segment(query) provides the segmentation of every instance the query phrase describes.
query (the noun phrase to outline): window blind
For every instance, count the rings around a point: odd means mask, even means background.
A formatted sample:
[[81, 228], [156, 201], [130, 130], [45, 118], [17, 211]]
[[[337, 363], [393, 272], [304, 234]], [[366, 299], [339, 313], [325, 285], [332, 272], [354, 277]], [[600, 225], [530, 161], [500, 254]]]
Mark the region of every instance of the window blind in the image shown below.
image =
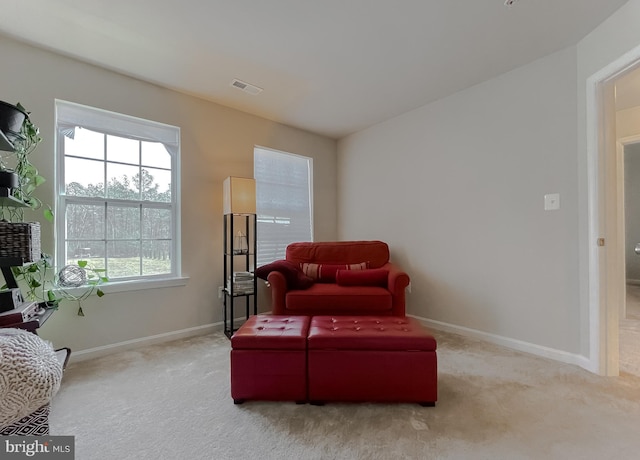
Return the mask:
[[256, 180], [257, 210], [257, 267], [284, 258], [287, 245], [292, 242], [313, 240], [312, 223], [312, 159], [308, 157], [258, 147], [254, 148], [254, 176]]

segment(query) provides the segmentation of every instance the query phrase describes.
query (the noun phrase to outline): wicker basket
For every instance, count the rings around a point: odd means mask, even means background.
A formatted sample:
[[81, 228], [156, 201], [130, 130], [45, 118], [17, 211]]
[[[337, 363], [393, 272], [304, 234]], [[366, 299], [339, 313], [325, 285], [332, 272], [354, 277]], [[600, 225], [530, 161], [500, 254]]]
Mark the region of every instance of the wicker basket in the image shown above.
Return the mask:
[[0, 257], [11, 257], [22, 258], [24, 262], [33, 262], [41, 259], [41, 242], [40, 223], [36, 222], [22, 223], [18, 223], [0, 222]]

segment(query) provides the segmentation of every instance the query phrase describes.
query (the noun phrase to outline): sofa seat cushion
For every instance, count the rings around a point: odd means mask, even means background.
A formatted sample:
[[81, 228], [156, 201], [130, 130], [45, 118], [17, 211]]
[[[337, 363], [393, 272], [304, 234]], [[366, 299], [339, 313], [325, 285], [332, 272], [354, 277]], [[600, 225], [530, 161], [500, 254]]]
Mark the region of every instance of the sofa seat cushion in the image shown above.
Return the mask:
[[385, 312], [392, 309], [392, 297], [390, 291], [384, 288], [375, 286], [339, 286], [335, 284], [318, 283], [305, 290], [299, 290], [289, 291], [286, 296], [286, 308], [295, 314], [295, 310], [306, 311], [325, 311], [343, 309], [347, 311], [356, 311], [360, 310]]

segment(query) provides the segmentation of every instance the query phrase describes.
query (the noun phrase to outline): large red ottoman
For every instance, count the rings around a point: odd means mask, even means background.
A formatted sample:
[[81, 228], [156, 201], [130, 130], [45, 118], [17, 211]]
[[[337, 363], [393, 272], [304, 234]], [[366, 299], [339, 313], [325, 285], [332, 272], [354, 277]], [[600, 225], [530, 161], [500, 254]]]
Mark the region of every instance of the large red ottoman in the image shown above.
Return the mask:
[[306, 402], [306, 339], [311, 318], [304, 316], [286, 316], [256, 315], [249, 318], [231, 338], [231, 394], [235, 404], [239, 404], [247, 400], [270, 400], [281, 401], [290, 400], [298, 402]]
[[351, 316], [347, 317], [316, 316], [312, 318], [307, 341], [308, 351], [308, 396], [310, 401], [317, 404], [329, 401], [414, 402], [433, 407], [437, 399], [437, 373], [436, 340], [426, 328], [413, 318], [397, 317]]

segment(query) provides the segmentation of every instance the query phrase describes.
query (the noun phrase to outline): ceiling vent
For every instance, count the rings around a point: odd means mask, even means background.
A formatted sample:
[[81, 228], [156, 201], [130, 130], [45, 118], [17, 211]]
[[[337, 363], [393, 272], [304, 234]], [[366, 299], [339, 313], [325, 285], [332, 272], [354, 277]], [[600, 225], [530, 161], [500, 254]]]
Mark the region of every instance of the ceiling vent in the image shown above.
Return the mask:
[[263, 89], [237, 79], [235, 79], [231, 82], [231, 86], [241, 90], [247, 93], [252, 95], [256, 95], [263, 91]]

